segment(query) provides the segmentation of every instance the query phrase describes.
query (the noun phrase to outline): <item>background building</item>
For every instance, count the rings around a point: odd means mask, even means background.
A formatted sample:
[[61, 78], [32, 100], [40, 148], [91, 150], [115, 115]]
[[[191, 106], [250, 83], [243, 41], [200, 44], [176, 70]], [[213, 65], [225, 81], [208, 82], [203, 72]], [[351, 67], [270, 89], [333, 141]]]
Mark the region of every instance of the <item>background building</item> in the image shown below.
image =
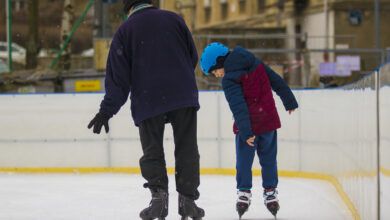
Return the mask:
[[[173, 11], [182, 16], [191, 30], [200, 55], [209, 42], [218, 41], [226, 44], [231, 48], [240, 45], [251, 50], [259, 58], [269, 65], [287, 81], [291, 87], [296, 88], [339, 86], [353, 82], [374, 71], [383, 61], [390, 60], [390, 50], [387, 51], [387, 59], [385, 49], [390, 47], [390, 31], [386, 26], [390, 18], [390, 0], [380, 0], [379, 10], [380, 32], [380, 50], [376, 50], [376, 38], [374, 1], [370, 0], [154, 0], [153, 4], [163, 9]], [[114, 3], [105, 3], [101, 1], [95, 1], [70, 39], [71, 54], [70, 69], [77, 72], [78, 77], [90, 74], [104, 79], [105, 60], [113, 33], [125, 19], [121, 1]], [[38, 69], [48, 69], [62, 45], [61, 34], [65, 0], [42, 0], [39, 4], [39, 64]], [[28, 0], [11, 0], [12, 12], [12, 41], [22, 47], [27, 49], [28, 30]], [[220, 81], [212, 77], [206, 77], [197, 67], [196, 72], [199, 89], [220, 89]], [[72, 28], [90, 0], [70, 1], [74, 11]], [[6, 43], [6, 13], [0, 13], [0, 42]], [[356, 62], [353, 70], [339, 72], [344, 66], [337, 64], [340, 60], [348, 63], [351, 56]], [[331, 67], [332, 72], [323, 73], [321, 66]], [[17, 62], [14, 66], [15, 71], [26, 68]], [[5, 0], [0, 0], [0, 8], [5, 12]], [[57, 70], [63, 71], [65, 75], [70, 76], [69, 72], [64, 71], [57, 64]], [[26, 78], [32, 73], [25, 73]], [[12, 73], [13, 78], [18, 74]], [[65, 90], [60, 87], [57, 91]], [[8, 54], [4, 50], [5, 58]], [[59, 75], [55, 71], [54, 76]]]
[[[336, 62], [338, 55], [346, 55], [359, 56], [360, 62], [360, 70], [352, 72], [350, 77], [342, 77], [336, 80], [338, 84], [346, 83], [358, 79], [376, 69], [385, 58], [380, 52], [352, 51], [358, 49], [372, 49], [376, 48], [374, 1], [367, 0], [237, 0], [166, 0], [161, 3], [163, 8], [177, 12], [184, 18], [191, 29], [201, 52], [205, 45], [211, 41], [220, 41], [227, 44], [231, 47], [241, 45], [250, 49], [285, 49], [285, 51], [261, 51], [256, 55], [270, 64], [279, 65], [280, 71], [291, 85], [296, 87], [305, 86], [318, 87], [320, 82], [319, 67], [320, 62]], [[386, 28], [390, 19], [390, 0], [382, 0], [379, 5], [380, 37], [380, 48], [385, 49], [390, 47], [390, 30]], [[350, 50], [344, 53], [330, 50], [342, 50]]]

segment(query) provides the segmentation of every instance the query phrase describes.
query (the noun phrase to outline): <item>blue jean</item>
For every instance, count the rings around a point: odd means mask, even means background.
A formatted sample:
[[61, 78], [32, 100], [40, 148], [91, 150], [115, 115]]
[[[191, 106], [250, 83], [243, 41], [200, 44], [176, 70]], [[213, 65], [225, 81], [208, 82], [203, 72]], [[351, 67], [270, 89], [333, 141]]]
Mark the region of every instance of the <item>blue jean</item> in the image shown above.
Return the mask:
[[278, 182], [277, 163], [276, 157], [277, 153], [277, 131], [276, 130], [259, 135], [256, 135], [254, 147], [249, 146], [246, 142], [242, 141], [238, 134], [236, 137], [236, 167], [237, 173], [236, 177], [237, 185], [237, 189], [252, 189], [252, 166], [255, 154], [255, 151], [257, 151], [262, 171], [262, 178], [263, 182], [262, 185], [264, 189], [268, 189], [277, 187]]

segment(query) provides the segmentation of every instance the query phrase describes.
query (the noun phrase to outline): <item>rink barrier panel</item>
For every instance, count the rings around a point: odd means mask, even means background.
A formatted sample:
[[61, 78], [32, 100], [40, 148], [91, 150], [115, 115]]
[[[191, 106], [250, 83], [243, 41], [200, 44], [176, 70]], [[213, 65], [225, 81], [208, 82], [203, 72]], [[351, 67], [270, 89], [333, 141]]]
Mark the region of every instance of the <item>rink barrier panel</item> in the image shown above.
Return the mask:
[[[79, 174], [102, 173], [116, 173], [137, 174], [141, 174], [140, 168], [136, 167], [112, 167], [108, 168], [100, 167], [92, 168], [69, 167], [61, 168], [0, 168], [0, 172], [21, 173], [74, 173]], [[316, 179], [317, 180], [327, 181], [333, 185], [340, 197], [351, 213], [352, 217], [356, 220], [360, 220], [361, 218], [351, 200], [343, 188], [339, 181], [335, 177], [331, 175], [315, 173], [294, 171], [278, 171], [279, 177], [294, 178]], [[236, 175], [236, 169], [209, 168], [200, 168], [200, 175]], [[253, 176], [261, 176], [261, 170], [252, 170]], [[167, 168], [167, 174], [175, 174], [175, 168]]]
[[[373, 100], [375, 90], [372, 86], [372, 74], [363, 79], [351, 89], [307, 89], [294, 91], [300, 104], [300, 109], [291, 117], [285, 114], [278, 97], [274, 94], [283, 126], [278, 132], [279, 141], [278, 166], [287, 172], [305, 172], [317, 174], [316, 179], [323, 179], [332, 183], [335, 187], [340, 186], [347, 199], [352, 204], [352, 209], [347, 205], [350, 210], [360, 214], [358, 219], [374, 219], [375, 203], [365, 202], [374, 200], [373, 186], [377, 173], [375, 163], [375, 128], [373, 124], [376, 113]], [[97, 172], [120, 172], [106, 170], [112, 168], [60, 168], [64, 167], [133, 167], [138, 165], [138, 159], [141, 154], [137, 129], [129, 128], [129, 107], [123, 107], [119, 114], [110, 122], [110, 134], [97, 136], [82, 126], [73, 126], [73, 120], [82, 125], [88, 123], [101, 100], [103, 93], [82, 94], [78, 93], [66, 93], [68, 94], [1, 95], [0, 120], [7, 125], [0, 129], [0, 154], [0, 167], [18, 168], [19, 172], [29, 172], [25, 169], [41, 169], [33, 167], [47, 167], [46, 172], [56, 173], [55, 169], [61, 169], [65, 172], [80, 172], [84, 169], [93, 169]], [[234, 175], [230, 169], [234, 167], [234, 139], [231, 134], [232, 117], [221, 91], [200, 92], [201, 109], [199, 115], [198, 143], [201, 154], [208, 157], [201, 157], [202, 174]], [[390, 152], [389, 138], [384, 131], [389, 131], [389, 117], [382, 113], [381, 124], [382, 137], [381, 152], [383, 158]], [[381, 112], [388, 112], [390, 103], [386, 98], [390, 92], [389, 86], [381, 86]], [[172, 168], [172, 149], [173, 143], [172, 134], [168, 132], [168, 138], [164, 138], [167, 144], [167, 166]], [[390, 177], [390, 161], [383, 159], [381, 163], [380, 172]], [[335, 107], [343, 107], [340, 112], [349, 113], [342, 116], [342, 124], [335, 125], [340, 119], [328, 116], [340, 113]], [[282, 170], [279, 176], [288, 175], [297, 178], [297, 174], [284, 174]], [[139, 173], [139, 168], [131, 168], [133, 173]], [[254, 162], [254, 169], [259, 168], [258, 163]], [[385, 72], [390, 73], [388, 64]], [[23, 125], [33, 125], [33, 130], [29, 127]], [[345, 103], [349, 98], [351, 102]], [[216, 167], [211, 169], [203, 167]], [[24, 114], [20, 119], [20, 113]]]
[[[122, 109], [110, 122], [110, 133], [97, 136], [86, 128], [91, 116], [95, 114], [96, 108], [104, 93], [96, 94], [59, 94], [23, 95], [1, 95], [4, 105], [3, 118], [8, 126], [3, 128], [1, 134], [11, 134], [0, 138], [0, 149], [3, 154], [0, 167], [49, 167], [46, 172], [55, 172], [55, 167], [107, 167], [132, 167], [137, 166], [139, 157], [142, 153], [139, 143], [138, 130], [130, 125], [128, 103]], [[373, 176], [371, 169], [363, 170], [358, 164], [361, 157], [357, 157], [344, 146], [350, 146], [348, 142], [352, 140], [353, 136], [333, 136], [338, 139], [330, 140], [327, 136], [338, 135], [328, 128], [333, 125], [320, 118], [315, 119], [324, 124], [324, 127], [315, 127], [318, 131], [312, 133], [313, 129], [302, 123], [312, 120], [330, 110], [329, 116], [335, 113], [332, 109], [318, 109], [317, 105], [331, 96], [337, 96], [340, 101], [348, 97], [361, 99], [350, 91], [324, 89], [322, 90], [298, 90], [294, 92], [301, 103], [300, 109], [290, 117], [283, 111], [279, 98], [275, 96], [283, 126], [278, 132], [279, 142], [278, 164], [281, 170], [287, 170], [293, 172], [301, 172], [322, 173], [330, 176], [327, 180], [335, 186], [344, 186], [344, 190], [337, 190], [352, 214], [357, 220], [365, 217], [360, 211], [359, 204], [365, 196], [356, 197], [357, 191], [349, 185], [363, 176]], [[232, 122], [232, 117], [226, 102], [221, 91], [200, 93], [201, 108], [199, 114], [199, 127], [206, 128], [198, 130], [198, 142], [201, 155], [209, 155], [201, 158], [202, 169], [206, 167], [215, 167], [218, 171], [214, 169], [208, 170], [209, 174], [221, 174], [232, 175], [231, 171], [223, 169], [234, 168], [234, 141], [231, 130]], [[166, 129], [165, 144], [167, 152], [167, 166], [172, 168], [172, 151], [173, 141], [170, 129]], [[329, 162], [322, 154], [337, 161], [342, 156], [344, 162], [334, 170], [332, 166], [326, 166]], [[361, 149], [370, 151], [363, 154], [366, 162], [372, 161], [364, 155], [369, 155], [372, 149], [367, 147]], [[371, 115], [371, 112], [364, 112], [352, 111], [358, 116]], [[369, 89], [363, 94], [367, 94], [370, 101], [372, 93]], [[95, 168], [95, 172], [107, 172], [106, 168], [99, 169]], [[217, 126], [217, 119], [214, 115], [220, 116], [221, 125]], [[72, 121], [76, 121], [83, 126], [74, 127]], [[23, 125], [32, 125], [33, 129], [28, 129]], [[356, 143], [362, 146], [367, 142], [363, 141]], [[260, 165], [254, 161], [254, 170]], [[348, 205], [351, 201], [356, 202], [354, 206]], [[19, 113], [23, 113], [22, 118], [16, 117]], [[221, 131], [218, 135], [217, 127], [221, 127]], [[222, 111], [216, 110], [216, 103]], [[334, 104], [339, 104], [338, 100], [333, 100]], [[313, 159], [309, 155], [319, 155]], [[337, 173], [340, 167], [343, 173]], [[357, 178], [339, 178], [348, 176]], [[26, 169], [16, 168], [21, 172]], [[331, 181], [332, 177], [338, 181]], [[346, 123], [351, 122], [349, 117]], [[134, 170], [135, 174], [140, 171]]]
[[382, 167], [381, 166], [381, 170], [380, 168], [382, 174], [383, 174], [390, 177], [390, 170], [386, 169]]

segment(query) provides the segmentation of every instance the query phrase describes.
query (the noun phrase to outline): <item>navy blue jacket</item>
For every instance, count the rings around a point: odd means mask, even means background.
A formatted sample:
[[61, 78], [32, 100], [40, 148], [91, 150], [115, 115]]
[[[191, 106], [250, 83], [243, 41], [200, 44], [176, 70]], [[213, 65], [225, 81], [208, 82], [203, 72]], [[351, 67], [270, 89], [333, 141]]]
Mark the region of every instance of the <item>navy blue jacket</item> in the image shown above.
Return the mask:
[[126, 101], [130, 91], [131, 111], [136, 126], [145, 119], [159, 115], [166, 112], [185, 107], [195, 107], [199, 108], [198, 95], [194, 71], [198, 61], [198, 55], [191, 35], [183, 19], [175, 13], [150, 7], [138, 11], [131, 15], [116, 31], [111, 44], [107, 62], [105, 83], [106, 93], [100, 107], [100, 111], [111, 117], [118, 112], [121, 107]]
[[[257, 69], [259, 65], [263, 65], [271, 87], [281, 99], [286, 110], [291, 110], [297, 108], [298, 104], [291, 90], [284, 80], [268, 66], [265, 64], [251, 53], [242, 47], [238, 46], [229, 54], [224, 63], [225, 75], [222, 80], [222, 84], [225, 95], [229, 103], [230, 108], [232, 112], [239, 131], [240, 136], [244, 142], [255, 134], [251, 129], [256, 126], [251, 125], [250, 112], [248, 109], [248, 104], [244, 95], [242, 86], [238, 81], [243, 75], [251, 73]], [[257, 85], [251, 85], [258, 87], [265, 86], [264, 85]], [[267, 103], [267, 105], [271, 105], [273, 103]]]

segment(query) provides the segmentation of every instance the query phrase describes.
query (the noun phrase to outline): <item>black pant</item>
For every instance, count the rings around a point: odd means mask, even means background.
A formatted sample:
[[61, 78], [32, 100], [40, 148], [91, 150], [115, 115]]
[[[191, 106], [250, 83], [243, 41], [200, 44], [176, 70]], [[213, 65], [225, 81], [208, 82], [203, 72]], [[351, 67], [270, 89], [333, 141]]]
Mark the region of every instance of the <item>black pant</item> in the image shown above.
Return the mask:
[[200, 183], [199, 178], [199, 155], [197, 143], [197, 108], [189, 107], [168, 112], [158, 116], [144, 120], [139, 125], [140, 138], [143, 150], [143, 155], [140, 160], [140, 164], [142, 176], [147, 180], [146, 186], [152, 189], [162, 188], [168, 190], [168, 180], [163, 146], [163, 142], [165, 123], [171, 123], [173, 130], [175, 149], [175, 167], [176, 189], [181, 194], [195, 200], [199, 198], [199, 193], [197, 189]]

